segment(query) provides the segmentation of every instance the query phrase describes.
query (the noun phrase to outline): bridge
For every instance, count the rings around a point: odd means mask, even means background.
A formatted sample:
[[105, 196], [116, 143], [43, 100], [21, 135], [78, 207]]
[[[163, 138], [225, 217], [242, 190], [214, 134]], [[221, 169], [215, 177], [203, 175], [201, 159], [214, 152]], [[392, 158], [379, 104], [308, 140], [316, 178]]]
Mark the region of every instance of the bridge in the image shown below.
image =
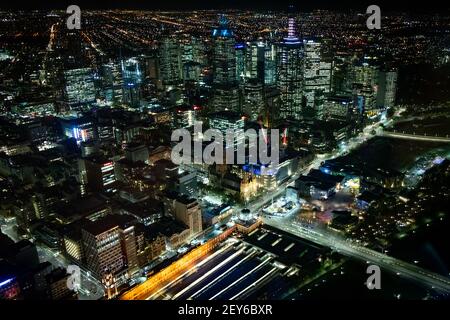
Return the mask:
[[264, 219], [265, 224], [290, 233], [301, 238], [305, 239], [326, 247], [333, 249], [342, 254], [365, 262], [374, 263], [384, 269], [403, 277], [425, 285], [439, 292], [446, 294], [450, 294], [450, 278], [424, 269], [387, 255], [370, 249], [344, 239], [339, 238], [338, 236], [325, 230], [315, 230], [307, 228], [297, 224], [290, 219], [282, 218], [280, 219]]
[[401, 132], [393, 131], [382, 131], [381, 135], [387, 137], [397, 138], [404, 139], [413, 140], [426, 141], [441, 142], [445, 142], [450, 143], [450, 138], [447, 134], [447, 136], [427, 135], [426, 134], [422, 135], [418, 134]]

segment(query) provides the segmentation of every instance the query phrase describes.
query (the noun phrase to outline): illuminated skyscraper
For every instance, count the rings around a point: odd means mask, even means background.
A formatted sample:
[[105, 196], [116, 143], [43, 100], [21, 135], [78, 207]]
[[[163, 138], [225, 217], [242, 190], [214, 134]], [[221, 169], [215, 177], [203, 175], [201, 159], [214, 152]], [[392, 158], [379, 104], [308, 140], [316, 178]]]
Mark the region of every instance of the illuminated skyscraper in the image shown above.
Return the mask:
[[374, 58], [367, 56], [361, 61], [354, 66], [354, 76], [355, 76], [353, 85], [354, 93], [356, 97], [357, 105], [359, 112], [370, 118], [377, 115], [379, 110], [376, 105], [377, 94], [378, 90], [378, 67]]
[[264, 64], [265, 46], [263, 42], [257, 41], [259, 42], [254, 42], [248, 44], [247, 50], [247, 57], [246, 61], [247, 63], [246, 74], [247, 78], [253, 79], [257, 79], [263, 81], [264, 79]]
[[103, 219], [89, 224], [82, 229], [82, 237], [83, 247], [85, 252], [87, 268], [99, 279], [102, 279], [105, 275], [110, 273], [115, 274], [120, 272], [125, 269], [125, 258], [123, 254], [120, 238], [120, 230], [118, 225], [109, 219]]
[[213, 43], [213, 89], [214, 95], [212, 105], [215, 111], [228, 110], [239, 111], [239, 92], [236, 75], [236, 56], [234, 35], [228, 24], [228, 20], [222, 15], [219, 20], [219, 26], [212, 31]]
[[280, 118], [285, 119], [289, 118], [294, 119], [301, 119], [302, 103], [302, 86], [303, 76], [302, 72], [303, 56], [303, 48], [302, 43], [295, 33], [295, 22], [293, 17], [289, 17], [288, 34], [278, 46], [277, 51], [277, 86], [280, 91], [280, 98], [281, 102], [280, 113]]
[[182, 63], [190, 62], [194, 62], [202, 65], [206, 64], [206, 59], [205, 48], [204, 44], [201, 39], [193, 36], [184, 41], [182, 48]]
[[141, 98], [141, 93], [142, 73], [139, 64], [138, 60], [134, 58], [131, 58], [125, 61], [122, 61], [123, 92], [123, 102], [130, 106], [135, 108], [139, 107]]
[[272, 44], [265, 46], [264, 68], [264, 84], [267, 85], [274, 85], [276, 82], [276, 46]]
[[121, 104], [123, 96], [122, 93], [122, 89], [123, 83], [121, 70], [119, 64], [111, 62], [103, 65], [103, 88], [106, 101], [114, 105]]
[[244, 86], [244, 92], [243, 111], [253, 120], [257, 120], [258, 116], [263, 115], [264, 103], [264, 89], [263, 84], [259, 79], [252, 78], [247, 81]]
[[245, 79], [246, 71], [246, 45], [242, 43], [238, 43], [240, 44], [236, 44], [235, 48], [236, 50], [236, 79], [237, 79], [239, 83], [243, 83]]
[[110, 275], [114, 277], [118, 285], [122, 284], [132, 275], [138, 271], [137, 262], [136, 242], [135, 229], [133, 222], [133, 218], [127, 215], [107, 215], [107, 216], [85, 224], [81, 231], [83, 248], [85, 253], [87, 267], [97, 279], [104, 279]]
[[93, 72], [91, 68], [82, 68], [78, 69], [73, 69], [64, 71], [65, 87], [65, 100], [67, 105], [69, 109], [75, 109], [82, 106], [95, 102], [95, 90], [93, 76]]
[[318, 118], [322, 118], [322, 111], [324, 99], [324, 95], [330, 93], [331, 83], [331, 63], [324, 58], [321, 51], [321, 43], [314, 40], [304, 41], [304, 53], [305, 51], [304, 64], [303, 95], [306, 101], [306, 106], [314, 110]]
[[378, 83], [379, 83], [377, 95], [377, 106], [381, 108], [389, 108], [394, 106], [396, 97], [397, 79], [397, 70], [390, 70], [388, 71], [380, 71], [379, 76]]
[[167, 86], [179, 84], [182, 78], [182, 52], [180, 44], [176, 39], [172, 38], [165, 38], [162, 43], [160, 49], [159, 53], [160, 61], [160, 75], [163, 85]]

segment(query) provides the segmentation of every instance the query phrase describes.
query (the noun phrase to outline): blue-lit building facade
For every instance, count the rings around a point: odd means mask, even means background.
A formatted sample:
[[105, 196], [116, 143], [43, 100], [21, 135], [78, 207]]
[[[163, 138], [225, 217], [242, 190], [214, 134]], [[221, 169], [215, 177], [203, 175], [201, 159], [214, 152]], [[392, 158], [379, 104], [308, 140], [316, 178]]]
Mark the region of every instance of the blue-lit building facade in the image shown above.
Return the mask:
[[139, 62], [136, 58], [131, 58], [125, 61], [122, 61], [123, 92], [123, 102], [131, 107], [136, 108], [140, 106], [142, 95], [141, 89], [142, 79], [142, 72], [140, 67]]

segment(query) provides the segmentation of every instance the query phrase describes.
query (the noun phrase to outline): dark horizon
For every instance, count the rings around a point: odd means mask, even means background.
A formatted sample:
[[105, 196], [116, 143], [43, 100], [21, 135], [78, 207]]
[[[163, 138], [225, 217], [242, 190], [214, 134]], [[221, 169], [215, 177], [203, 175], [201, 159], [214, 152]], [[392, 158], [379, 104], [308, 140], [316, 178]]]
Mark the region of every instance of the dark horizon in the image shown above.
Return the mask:
[[429, 13], [441, 13], [448, 12], [450, 8], [442, 2], [435, 0], [427, 1], [426, 6], [422, 6], [418, 3], [412, 3], [405, 0], [396, 1], [380, 0], [375, 2], [367, 0], [357, 2], [349, 0], [343, 0], [338, 2], [329, 0], [318, 0], [302, 2], [285, 0], [274, 1], [262, 0], [258, 1], [254, 0], [238, 1], [240, 0], [225, 0], [221, 1], [213, 0], [190, 0], [186, 1], [178, 0], [154, 0], [150, 1], [142, 0], [132, 0], [128, 1], [120, 0], [96, 1], [96, 2], [84, 0], [72, 1], [65, 0], [61, 1], [53, 0], [41, 1], [19, 0], [5, 4], [3, 2], [0, 10], [33, 10], [38, 9], [47, 10], [63, 10], [72, 4], [79, 5], [81, 9], [87, 9], [91, 10], [100, 9], [125, 9], [148, 10], [166, 10], [170, 11], [183, 10], [225, 10], [229, 9], [248, 10], [267, 10], [282, 11], [287, 10], [289, 5], [294, 5], [296, 11], [301, 12], [306, 12], [316, 10], [329, 10], [340, 11], [355, 10], [363, 12], [370, 5], [375, 4], [380, 6], [382, 12]]

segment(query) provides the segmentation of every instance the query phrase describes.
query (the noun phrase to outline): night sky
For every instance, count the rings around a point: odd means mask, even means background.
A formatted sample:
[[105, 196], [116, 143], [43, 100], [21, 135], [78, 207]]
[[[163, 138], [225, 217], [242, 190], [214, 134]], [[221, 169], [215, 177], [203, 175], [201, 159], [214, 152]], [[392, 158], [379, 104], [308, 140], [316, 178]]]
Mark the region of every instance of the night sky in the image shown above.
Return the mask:
[[293, 4], [298, 11], [309, 11], [315, 9], [322, 9], [345, 10], [352, 9], [360, 11], [364, 11], [370, 4], [376, 4], [380, 6], [381, 10], [390, 11], [413, 12], [417, 13], [424, 12], [450, 12], [450, 6], [445, 1], [429, 0], [422, 2], [403, 0], [307, 0], [300, 1], [283, 0], [176, 0], [16, 0], [1, 3], [2, 10], [7, 8], [18, 9], [63, 9], [72, 4], [78, 4], [81, 8], [92, 9], [137, 9], [160, 10], [178, 10], [201, 9], [222, 9], [233, 8], [242, 9], [283, 10], [287, 8], [289, 4]]

